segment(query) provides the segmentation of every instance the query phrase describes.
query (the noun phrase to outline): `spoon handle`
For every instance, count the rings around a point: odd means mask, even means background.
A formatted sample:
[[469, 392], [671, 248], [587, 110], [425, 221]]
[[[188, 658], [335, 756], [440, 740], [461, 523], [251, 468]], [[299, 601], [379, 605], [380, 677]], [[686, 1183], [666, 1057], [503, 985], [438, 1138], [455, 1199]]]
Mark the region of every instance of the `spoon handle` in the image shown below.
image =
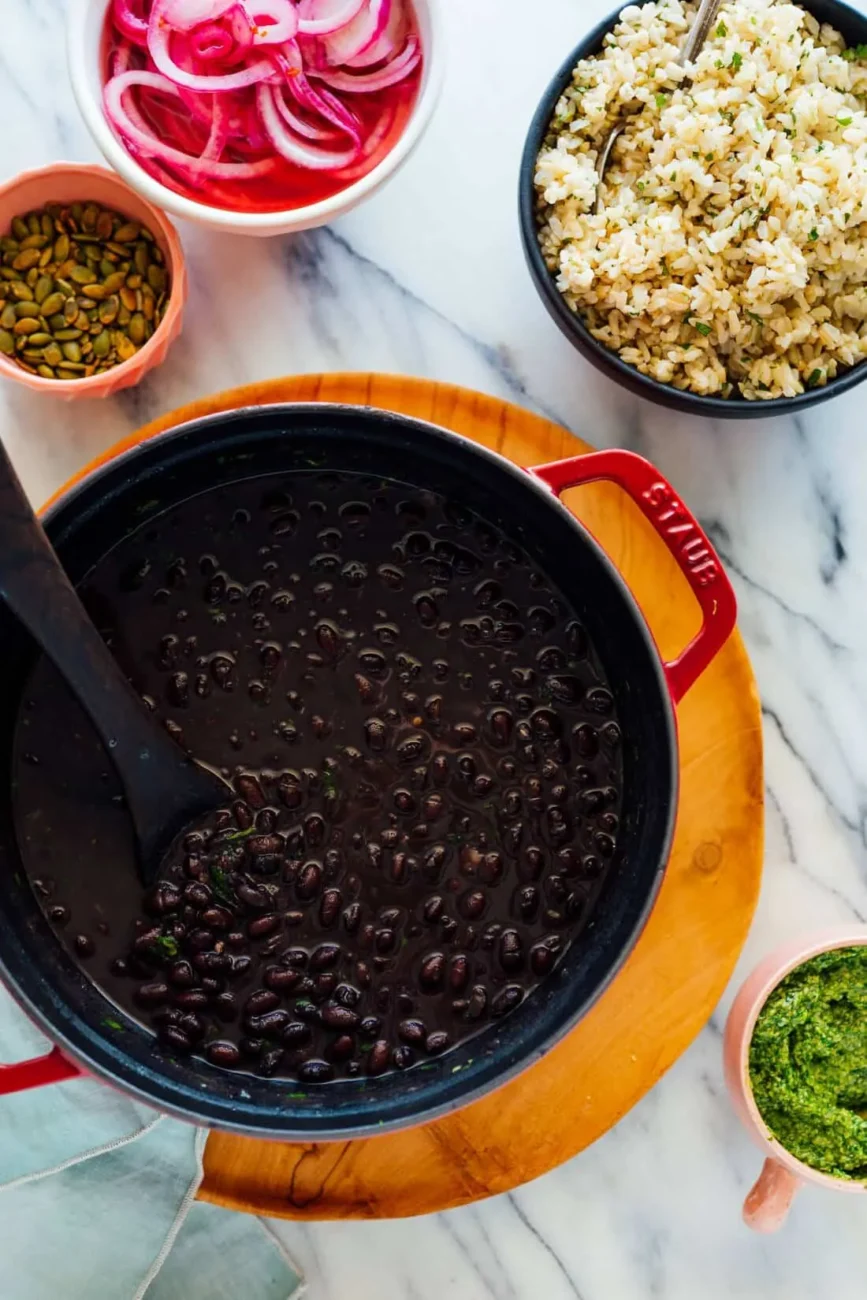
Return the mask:
[[143, 865], [158, 851], [167, 830], [177, 831], [174, 814], [189, 810], [191, 786], [201, 786], [203, 807], [215, 805], [214, 782], [194, 765], [148, 713], [85, 611], [32, 509], [7, 454], [0, 441], [0, 595], [52, 661], [87, 712], [120, 775], [137, 835]]
[[680, 54], [678, 62], [683, 65], [693, 61], [701, 50], [709, 33], [710, 28], [715, 19], [721, 4], [723, 0], [702, 0], [698, 11]]

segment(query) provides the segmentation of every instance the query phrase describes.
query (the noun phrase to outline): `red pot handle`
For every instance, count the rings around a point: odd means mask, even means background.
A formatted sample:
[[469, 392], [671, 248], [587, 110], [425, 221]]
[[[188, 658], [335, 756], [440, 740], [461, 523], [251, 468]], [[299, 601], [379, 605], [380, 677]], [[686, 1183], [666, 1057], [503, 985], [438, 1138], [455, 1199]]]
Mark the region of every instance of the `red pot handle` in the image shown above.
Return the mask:
[[0, 1095], [10, 1094], [67, 1080], [81, 1075], [79, 1068], [63, 1056], [59, 1048], [55, 1047], [45, 1055], [9, 1065], [0, 1065]]
[[695, 518], [667, 482], [647, 460], [629, 451], [612, 449], [569, 458], [529, 470], [558, 496], [567, 489], [590, 481], [609, 480], [621, 487], [641, 509], [676, 560], [698, 601], [703, 615], [702, 625], [695, 637], [674, 661], [664, 665], [671, 694], [675, 702], [680, 700], [704, 671], [727, 640], [736, 623], [736, 602], [734, 592], [713, 546]]

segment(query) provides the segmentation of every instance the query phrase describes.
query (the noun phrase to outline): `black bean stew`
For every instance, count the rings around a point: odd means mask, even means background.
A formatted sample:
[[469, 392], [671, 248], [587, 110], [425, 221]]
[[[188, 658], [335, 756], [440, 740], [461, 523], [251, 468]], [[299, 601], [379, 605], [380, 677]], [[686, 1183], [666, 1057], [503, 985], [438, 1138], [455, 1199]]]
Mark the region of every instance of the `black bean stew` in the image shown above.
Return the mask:
[[39, 662], [29, 686], [16, 738], [15, 824], [31, 880], [59, 936], [92, 977], [120, 1006], [154, 1029], [165, 1051], [200, 1053], [216, 1065], [313, 1081], [403, 1069], [444, 1051], [515, 1008], [551, 970], [588, 921], [616, 846], [623, 776], [613, 697], [580, 621], [522, 550], [479, 517], [430, 493], [395, 482], [310, 473], [251, 480], [194, 497], [128, 536], [89, 574], [81, 593], [120, 663], [180, 745], [226, 772], [238, 799], [186, 836], [156, 887], [142, 900], [121, 799], [108, 757], [47, 663]]

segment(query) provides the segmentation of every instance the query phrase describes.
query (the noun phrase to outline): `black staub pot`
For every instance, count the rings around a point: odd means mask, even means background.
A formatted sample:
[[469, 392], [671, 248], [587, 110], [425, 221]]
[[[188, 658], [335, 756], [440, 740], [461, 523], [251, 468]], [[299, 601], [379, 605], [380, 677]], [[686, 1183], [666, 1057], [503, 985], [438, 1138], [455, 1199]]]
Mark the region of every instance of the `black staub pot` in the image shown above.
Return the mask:
[[[0, 973], [14, 996], [57, 1046], [42, 1059], [0, 1067], [0, 1093], [89, 1073], [169, 1113], [211, 1126], [264, 1136], [325, 1138], [376, 1132], [408, 1125], [465, 1104], [532, 1063], [571, 1027], [606, 987], [635, 943], [656, 897], [667, 861], [676, 811], [678, 770], [675, 706], [725, 642], [735, 623], [734, 595], [717, 557], [696, 521], [652, 466], [632, 453], [604, 450], [526, 472], [462, 437], [412, 419], [368, 409], [322, 405], [291, 405], [246, 409], [197, 420], [121, 454], [68, 490], [46, 515], [45, 527], [71, 577], [77, 582], [130, 528], [209, 486], [300, 469], [355, 470], [437, 490], [479, 512], [521, 544], [574, 604], [601, 658], [616, 698], [624, 739], [624, 809], [618, 856], [592, 924], [550, 977], [513, 1013], [422, 1069], [316, 1086], [220, 1071], [198, 1058], [170, 1061], [155, 1051], [152, 1035], [117, 1010], [71, 961], [44, 920], [22, 867], [10, 815], [10, 757], [14, 725], [34, 650], [8, 611], [0, 608], [0, 641], [4, 668], [0, 706]], [[598, 479], [613, 480], [638, 504], [676, 558], [702, 610], [702, 627], [675, 662], [663, 663], [637, 605], [610, 560], [557, 497], [571, 485]]]

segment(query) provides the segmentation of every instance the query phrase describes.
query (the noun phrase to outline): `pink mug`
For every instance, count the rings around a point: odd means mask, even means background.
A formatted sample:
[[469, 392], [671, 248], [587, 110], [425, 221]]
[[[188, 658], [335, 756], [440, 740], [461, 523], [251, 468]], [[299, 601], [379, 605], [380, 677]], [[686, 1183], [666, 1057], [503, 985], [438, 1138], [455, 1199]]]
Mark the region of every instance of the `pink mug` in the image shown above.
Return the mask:
[[815, 1170], [794, 1157], [773, 1137], [761, 1116], [753, 1096], [749, 1075], [749, 1049], [756, 1021], [768, 997], [787, 974], [818, 954], [833, 949], [867, 945], [867, 928], [829, 930], [809, 940], [790, 941], [773, 952], [758, 965], [739, 990], [728, 1017], [724, 1037], [724, 1068], [726, 1081], [735, 1109], [747, 1129], [765, 1153], [765, 1162], [758, 1179], [746, 1197], [743, 1209], [744, 1222], [753, 1230], [765, 1233], [775, 1232], [784, 1222], [796, 1193], [804, 1183], [812, 1183], [835, 1191], [860, 1194], [867, 1191], [867, 1184], [834, 1177]]

